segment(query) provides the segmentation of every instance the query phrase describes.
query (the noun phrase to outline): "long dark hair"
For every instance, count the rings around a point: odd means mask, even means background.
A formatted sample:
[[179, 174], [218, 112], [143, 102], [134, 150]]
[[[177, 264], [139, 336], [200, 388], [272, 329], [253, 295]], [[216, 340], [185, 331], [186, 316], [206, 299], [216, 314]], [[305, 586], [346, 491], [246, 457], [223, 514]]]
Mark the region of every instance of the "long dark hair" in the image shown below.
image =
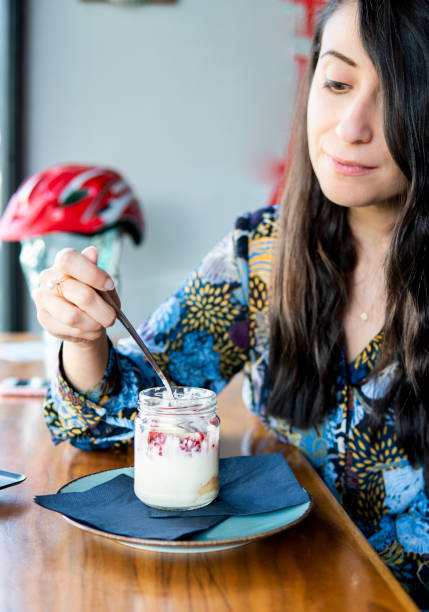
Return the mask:
[[[387, 298], [383, 344], [374, 375], [390, 362], [397, 361], [396, 373], [386, 397], [374, 404], [373, 419], [374, 431], [381, 426], [387, 407], [395, 407], [397, 438], [412, 460], [424, 459], [425, 482], [429, 483], [429, 256], [429, 204], [428, 153], [429, 131], [428, 102], [429, 68], [429, 0], [409, 0], [402, 2], [391, 0], [354, 0], [358, 7], [361, 40], [378, 73], [383, 91], [385, 138], [392, 157], [407, 179], [407, 187], [385, 259]], [[356, 262], [356, 249], [347, 220], [347, 208], [330, 203], [322, 192], [309, 160], [306, 130], [306, 109], [302, 106], [297, 115], [294, 142], [294, 156], [282, 204], [276, 258], [273, 271], [270, 313], [271, 330], [269, 376], [271, 391], [267, 408], [269, 414], [282, 417], [295, 426], [306, 427], [318, 424], [335, 405], [335, 385], [342, 344], [342, 318], [349, 296], [349, 280]], [[326, 22], [335, 10], [347, 0], [332, 0], [321, 17], [313, 42], [303, 96], [307, 97], [318, 59], [322, 34]]]

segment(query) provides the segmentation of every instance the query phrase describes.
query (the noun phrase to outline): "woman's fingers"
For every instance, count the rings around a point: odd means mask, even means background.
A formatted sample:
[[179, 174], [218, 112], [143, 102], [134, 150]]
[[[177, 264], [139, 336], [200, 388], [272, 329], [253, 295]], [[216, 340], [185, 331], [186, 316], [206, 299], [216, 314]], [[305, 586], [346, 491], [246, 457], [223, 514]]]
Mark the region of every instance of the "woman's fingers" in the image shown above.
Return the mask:
[[58, 270], [63, 275], [70, 276], [78, 280], [99, 290], [106, 291], [111, 291], [114, 287], [114, 282], [106, 272], [99, 267], [89, 258], [93, 256], [94, 247], [89, 247], [85, 250], [90, 257], [89, 257], [70, 248], [63, 249], [57, 253], [53, 268]]
[[104, 328], [109, 327], [115, 322], [117, 312], [103, 298], [99, 293], [107, 290], [119, 308], [120, 302], [115, 289], [107, 289], [113, 286], [113, 281], [107, 273], [97, 266], [98, 254], [95, 247], [88, 247], [80, 253], [72, 249], [64, 249], [57, 254], [54, 266], [42, 272], [40, 276], [40, 287], [33, 296], [38, 312], [38, 318], [42, 326], [50, 333], [55, 336], [68, 339], [79, 340], [94, 340], [100, 337], [104, 332]]
[[[81, 254], [90, 260], [92, 263], [97, 264], [98, 258], [98, 253], [96, 247], [92, 246], [89, 246], [82, 250]], [[116, 304], [117, 308], [121, 307], [120, 300], [115, 288], [109, 292], [109, 293], [115, 304]]]
[[[48, 272], [42, 279], [41, 289], [35, 294], [35, 303], [42, 309], [46, 310], [64, 324], [74, 328], [88, 325], [86, 319], [92, 320], [94, 324], [104, 327], [110, 327], [114, 322], [116, 318], [116, 314], [114, 310], [93, 288], [78, 281], [71, 277], [65, 277], [60, 283], [60, 295], [58, 295], [56, 284], [57, 281], [51, 281], [52, 272]], [[50, 282], [55, 284], [53, 289], [48, 288]]]
[[98, 252], [95, 246], [89, 246], [84, 248], [81, 252], [82, 256], [83, 255], [94, 264], [97, 264], [98, 258]]
[[[96, 323], [88, 317], [82, 316], [82, 313], [79, 318], [74, 319], [74, 314], [70, 311], [67, 315], [67, 309], [73, 309], [78, 310], [73, 305], [69, 305], [61, 309], [62, 313], [61, 318], [54, 314], [43, 308], [38, 308], [37, 313], [38, 320], [44, 329], [54, 336], [62, 339], [76, 342], [91, 341], [97, 340], [104, 332], [104, 328]], [[68, 323], [77, 321], [77, 326], [73, 326]], [[59, 301], [60, 298], [53, 298]], [[65, 319], [65, 323], [60, 319]]]
[[65, 280], [61, 283], [61, 288], [63, 296], [66, 300], [77, 307], [81, 311], [105, 328], [113, 325], [116, 318], [115, 310], [91, 287], [80, 282], [70, 277]]

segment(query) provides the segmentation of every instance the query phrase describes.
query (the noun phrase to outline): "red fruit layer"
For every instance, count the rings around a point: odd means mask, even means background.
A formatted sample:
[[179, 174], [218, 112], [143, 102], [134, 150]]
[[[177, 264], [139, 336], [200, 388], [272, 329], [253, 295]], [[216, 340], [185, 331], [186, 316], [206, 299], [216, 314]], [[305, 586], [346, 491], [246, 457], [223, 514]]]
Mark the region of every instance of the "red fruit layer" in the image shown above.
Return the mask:
[[163, 432], [150, 431], [148, 435], [148, 444], [151, 444], [158, 447], [158, 453], [161, 457], [163, 453], [162, 450], [162, 446], [164, 445], [166, 438], [166, 434], [162, 433]]
[[[202, 443], [205, 438], [205, 434], [201, 432], [195, 432], [195, 433], [180, 440], [179, 445], [180, 449], [184, 451], [189, 453], [193, 452], [200, 452]], [[150, 431], [148, 435], [148, 444], [158, 447], [158, 454], [162, 457], [162, 448], [166, 440], [167, 436], [165, 433], [154, 431]]]
[[188, 436], [180, 440], [179, 446], [181, 450], [188, 452], [193, 452], [191, 451], [200, 452], [201, 450], [201, 444], [205, 438], [205, 434], [198, 432], [192, 436]]

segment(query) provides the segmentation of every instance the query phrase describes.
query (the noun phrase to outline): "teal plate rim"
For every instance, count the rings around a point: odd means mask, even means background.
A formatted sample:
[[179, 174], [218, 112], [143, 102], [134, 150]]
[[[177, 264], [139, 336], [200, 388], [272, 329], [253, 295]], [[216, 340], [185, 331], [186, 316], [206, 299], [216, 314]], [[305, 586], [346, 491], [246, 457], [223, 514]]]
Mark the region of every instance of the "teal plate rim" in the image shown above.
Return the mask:
[[[94, 535], [103, 537], [134, 548], [166, 552], [192, 552], [194, 548], [196, 553], [212, 550], [221, 550], [227, 548], [234, 548], [264, 538], [277, 534], [295, 525], [305, 519], [312, 510], [314, 503], [310, 493], [305, 489], [309, 497], [309, 501], [299, 505], [271, 512], [254, 515], [235, 517], [230, 517], [216, 526], [192, 535], [186, 540], [171, 540], [134, 537], [117, 534], [88, 526], [84, 523], [63, 514], [61, 516], [68, 522], [84, 531]], [[280, 524], [274, 528], [236, 537], [220, 538], [210, 537], [210, 532], [217, 532], [224, 529], [226, 523], [246, 519], [264, 519], [276, 515], [280, 520]], [[62, 486], [56, 493], [63, 493], [87, 490], [91, 486], [105, 482], [121, 474], [133, 476], [134, 467], [127, 467], [105, 470], [85, 475], [70, 481]], [[294, 511], [295, 518], [282, 523], [282, 513], [287, 515], [289, 511]], [[75, 483], [84, 484], [88, 480], [89, 487], [75, 489]], [[99, 482], [93, 483], [94, 478]]]

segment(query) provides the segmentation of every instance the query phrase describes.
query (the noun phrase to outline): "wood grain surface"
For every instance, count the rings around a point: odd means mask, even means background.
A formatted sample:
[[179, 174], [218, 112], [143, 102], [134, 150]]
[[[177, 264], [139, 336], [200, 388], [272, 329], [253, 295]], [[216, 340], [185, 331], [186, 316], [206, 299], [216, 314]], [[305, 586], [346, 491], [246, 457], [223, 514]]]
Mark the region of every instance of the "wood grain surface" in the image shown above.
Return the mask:
[[[219, 397], [222, 426], [221, 456], [282, 450], [301, 484], [311, 492], [316, 507], [304, 521], [281, 534], [232, 550], [181, 555], [135, 550], [86, 533], [70, 525], [59, 515], [38, 506], [33, 501], [34, 495], [51, 493], [70, 480], [97, 471], [132, 465], [132, 450], [86, 452], [75, 449], [65, 442], [54, 448], [43, 420], [40, 400], [0, 398], [0, 469], [24, 473], [28, 477], [24, 483], [0, 491], [0, 612], [149, 611], [175, 612], [180, 611], [206, 612], [349, 611], [396, 612], [417, 610], [409, 597], [382, 562], [302, 455], [296, 449], [281, 444], [269, 436], [243, 407], [240, 396], [241, 377], [237, 377]], [[28, 376], [41, 374], [41, 365], [37, 363], [22, 365], [0, 361], [0, 379], [12, 375]]]

